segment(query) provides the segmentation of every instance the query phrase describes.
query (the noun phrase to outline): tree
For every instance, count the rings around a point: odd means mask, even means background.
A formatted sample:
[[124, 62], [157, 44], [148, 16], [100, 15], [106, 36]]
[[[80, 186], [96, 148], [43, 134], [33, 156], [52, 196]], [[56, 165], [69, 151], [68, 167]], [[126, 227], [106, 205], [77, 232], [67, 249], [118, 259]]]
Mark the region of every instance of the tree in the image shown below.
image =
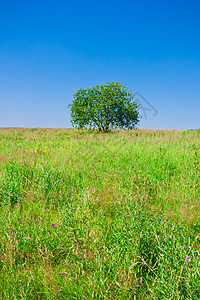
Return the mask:
[[71, 119], [72, 125], [81, 128], [87, 127], [94, 128], [98, 128], [99, 131], [108, 132], [109, 128], [122, 128], [133, 129], [139, 121], [139, 114], [138, 110], [139, 106], [135, 101], [132, 101], [133, 97], [134, 96], [132, 92], [128, 91], [124, 85], [118, 82], [111, 82], [104, 85], [97, 86], [92, 88], [80, 89], [73, 95], [73, 102], [69, 106], [71, 109]]

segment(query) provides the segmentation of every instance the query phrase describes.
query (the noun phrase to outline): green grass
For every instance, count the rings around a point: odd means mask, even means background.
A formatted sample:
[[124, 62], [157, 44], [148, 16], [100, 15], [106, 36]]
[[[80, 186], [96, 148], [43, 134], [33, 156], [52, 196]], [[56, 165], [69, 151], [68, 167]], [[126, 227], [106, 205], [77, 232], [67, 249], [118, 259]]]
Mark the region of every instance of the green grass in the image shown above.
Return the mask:
[[[200, 235], [200, 130], [132, 130], [128, 131], [116, 130], [106, 134], [100, 134], [95, 131], [68, 129], [8, 129], [0, 128], [0, 282], [0, 299], [134, 299], [200, 299], [200, 256], [199, 247]], [[190, 260], [185, 260], [188, 255]]]

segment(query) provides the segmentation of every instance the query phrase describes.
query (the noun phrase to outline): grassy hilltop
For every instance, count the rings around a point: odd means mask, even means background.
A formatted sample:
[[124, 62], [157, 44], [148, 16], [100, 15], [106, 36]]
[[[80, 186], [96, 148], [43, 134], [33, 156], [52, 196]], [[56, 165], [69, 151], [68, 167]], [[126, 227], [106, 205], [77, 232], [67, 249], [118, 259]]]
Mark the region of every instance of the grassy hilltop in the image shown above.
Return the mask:
[[70, 129], [26, 129], [0, 128], [0, 299], [56, 299], [193, 299], [200, 299], [200, 242], [200, 130], [144, 130], [140, 129], [127, 131], [115, 130], [107, 134], [100, 134], [94, 131]]

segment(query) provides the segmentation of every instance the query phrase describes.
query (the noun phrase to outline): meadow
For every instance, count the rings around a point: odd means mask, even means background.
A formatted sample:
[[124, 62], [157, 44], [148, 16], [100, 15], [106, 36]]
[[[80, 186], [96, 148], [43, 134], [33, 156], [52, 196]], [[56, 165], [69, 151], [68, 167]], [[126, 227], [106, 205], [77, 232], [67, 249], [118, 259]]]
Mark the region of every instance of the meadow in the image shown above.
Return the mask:
[[200, 130], [147, 130], [143, 129], [127, 130], [114, 130], [105, 134], [90, 130], [65, 129], [15, 128], [0, 128], [0, 299], [12, 300], [39, 299], [148, 299], [200, 299], [200, 150]]

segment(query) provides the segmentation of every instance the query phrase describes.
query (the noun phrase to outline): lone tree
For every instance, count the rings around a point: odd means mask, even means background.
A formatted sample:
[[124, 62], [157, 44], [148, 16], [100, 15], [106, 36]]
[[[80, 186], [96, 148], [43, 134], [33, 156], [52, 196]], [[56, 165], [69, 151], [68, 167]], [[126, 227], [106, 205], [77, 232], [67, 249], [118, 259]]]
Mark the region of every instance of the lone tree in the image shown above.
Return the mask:
[[69, 106], [71, 109], [71, 119], [72, 125], [81, 128], [87, 127], [94, 128], [98, 128], [99, 131], [108, 132], [109, 128], [122, 128], [133, 129], [139, 121], [139, 114], [138, 110], [139, 106], [135, 101], [132, 101], [134, 95], [129, 91], [127, 90], [125, 86], [118, 82], [111, 82], [104, 85], [98, 85], [92, 88], [80, 89], [73, 95], [73, 102]]

